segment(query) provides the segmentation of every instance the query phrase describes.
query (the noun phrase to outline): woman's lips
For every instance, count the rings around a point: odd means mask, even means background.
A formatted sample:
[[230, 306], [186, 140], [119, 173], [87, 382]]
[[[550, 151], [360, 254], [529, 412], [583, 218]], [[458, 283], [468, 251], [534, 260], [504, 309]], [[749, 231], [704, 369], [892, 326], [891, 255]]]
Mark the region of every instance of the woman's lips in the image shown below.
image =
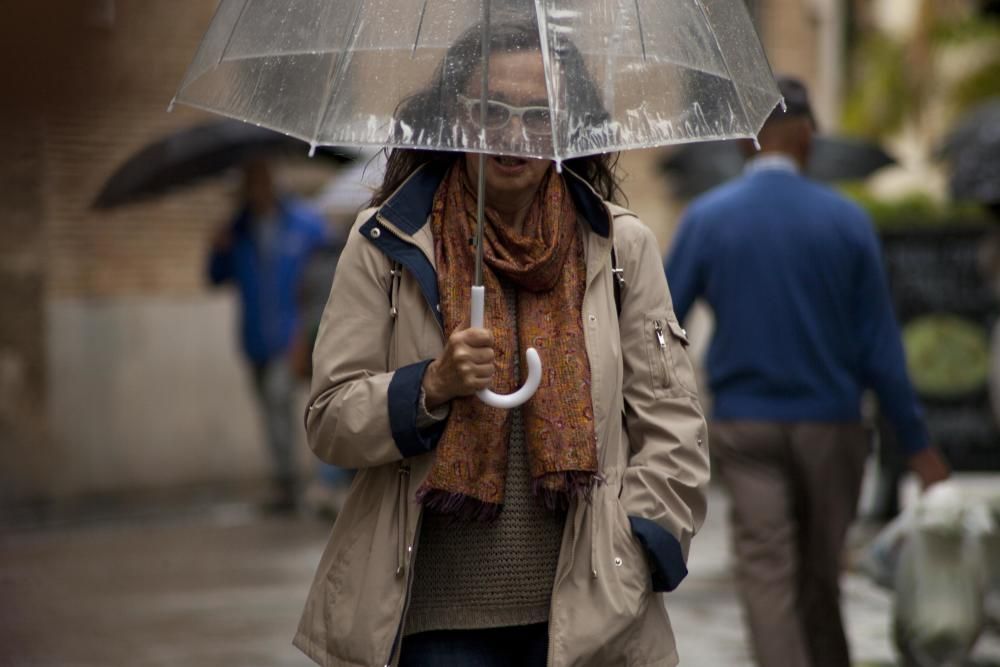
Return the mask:
[[517, 175], [521, 173], [526, 169], [527, 163], [526, 159], [510, 156], [495, 156], [490, 158], [493, 168], [501, 174], [506, 175]]

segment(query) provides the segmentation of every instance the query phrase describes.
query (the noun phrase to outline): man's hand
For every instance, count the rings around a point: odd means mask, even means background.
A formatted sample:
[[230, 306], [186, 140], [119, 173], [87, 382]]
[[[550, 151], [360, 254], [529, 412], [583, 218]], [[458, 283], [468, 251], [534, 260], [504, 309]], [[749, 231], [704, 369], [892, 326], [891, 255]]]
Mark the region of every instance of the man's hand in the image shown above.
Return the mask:
[[950, 475], [950, 468], [936, 447], [930, 446], [911, 456], [908, 462], [910, 468], [921, 480], [922, 488], [926, 489], [936, 483], [947, 479]]
[[288, 355], [288, 361], [291, 367], [293, 373], [296, 378], [307, 382], [311, 379], [312, 365], [312, 348], [308, 339], [300, 333], [293, 336]]
[[424, 392], [426, 409], [432, 410], [456, 397], [471, 395], [479, 390], [489, 386], [495, 369], [492, 333], [488, 329], [472, 328], [454, 332], [449, 338], [441, 356], [429, 365], [424, 375], [422, 386]]

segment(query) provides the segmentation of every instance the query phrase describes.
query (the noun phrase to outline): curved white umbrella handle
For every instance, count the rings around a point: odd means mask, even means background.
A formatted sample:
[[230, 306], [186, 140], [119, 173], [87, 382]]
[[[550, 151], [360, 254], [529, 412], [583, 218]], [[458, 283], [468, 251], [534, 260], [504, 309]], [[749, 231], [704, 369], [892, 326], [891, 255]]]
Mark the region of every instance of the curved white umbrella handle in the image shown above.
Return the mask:
[[[540, 356], [534, 348], [527, 348], [526, 353], [528, 369], [528, 376], [523, 386], [513, 393], [505, 395], [498, 394], [486, 389], [479, 390], [476, 394], [481, 401], [490, 406], [503, 409], [510, 409], [520, 406], [533, 396], [540, 384], [542, 373]], [[484, 312], [485, 286], [473, 286], [472, 287], [471, 302], [471, 326], [475, 328], [482, 328], [484, 323]]]

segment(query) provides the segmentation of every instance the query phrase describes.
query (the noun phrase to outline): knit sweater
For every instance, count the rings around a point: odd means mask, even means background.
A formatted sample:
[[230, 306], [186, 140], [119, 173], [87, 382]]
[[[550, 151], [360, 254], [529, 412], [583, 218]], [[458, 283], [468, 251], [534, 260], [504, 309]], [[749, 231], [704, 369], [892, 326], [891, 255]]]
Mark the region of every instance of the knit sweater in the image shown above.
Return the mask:
[[707, 360], [709, 383], [714, 399], [714, 417], [719, 420], [798, 421], [859, 421], [862, 390], [873, 388], [903, 447], [911, 455], [929, 444], [922, 410], [907, 374], [905, 357], [883, 266], [879, 241], [865, 212], [839, 194], [796, 173], [793, 162], [767, 152], [748, 166], [747, 174], [692, 201], [680, 223], [666, 267], [675, 313], [682, 322], [696, 298], [704, 297], [715, 315], [715, 329]]
[[[451, 517], [425, 512], [416, 553], [414, 578], [404, 634], [447, 629], [477, 629], [547, 622], [554, 578], [560, 550], [565, 513], [546, 510], [532, 493], [521, 409], [513, 409], [503, 507], [498, 519], [492, 523], [460, 522]], [[516, 291], [505, 284], [504, 290], [511, 322], [516, 322]]]

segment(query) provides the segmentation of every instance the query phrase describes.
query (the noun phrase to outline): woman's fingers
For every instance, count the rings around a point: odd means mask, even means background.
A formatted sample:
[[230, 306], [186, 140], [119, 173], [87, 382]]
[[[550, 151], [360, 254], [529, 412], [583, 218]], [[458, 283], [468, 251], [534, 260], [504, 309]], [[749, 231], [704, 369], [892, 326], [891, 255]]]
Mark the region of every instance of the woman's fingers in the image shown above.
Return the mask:
[[481, 389], [488, 388], [495, 372], [495, 357], [492, 332], [486, 329], [465, 329], [451, 333], [443, 355], [431, 364], [425, 375], [424, 389], [429, 405], [442, 403], [456, 396], [468, 396]]
[[487, 360], [486, 358], [482, 363], [478, 363], [468, 360], [461, 361], [456, 365], [457, 374], [467, 394], [469, 390], [477, 390], [483, 388], [488, 385], [495, 371], [495, 366], [492, 360], [492, 353]]
[[462, 371], [467, 381], [490, 380], [495, 372], [495, 366], [491, 363], [489, 364], [471, 364], [464, 367]]
[[456, 346], [463, 345], [473, 348], [492, 348], [493, 344], [493, 336], [491, 331], [487, 329], [477, 328], [470, 328], [462, 330], [455, 331], [449, 339], [449, 343]]
[[455, 360], [461, 364], [484, 365], [493, 363], [495, 355], [492, 347], [483, 347], [477, 348], [462, 346], [455, 350]]

